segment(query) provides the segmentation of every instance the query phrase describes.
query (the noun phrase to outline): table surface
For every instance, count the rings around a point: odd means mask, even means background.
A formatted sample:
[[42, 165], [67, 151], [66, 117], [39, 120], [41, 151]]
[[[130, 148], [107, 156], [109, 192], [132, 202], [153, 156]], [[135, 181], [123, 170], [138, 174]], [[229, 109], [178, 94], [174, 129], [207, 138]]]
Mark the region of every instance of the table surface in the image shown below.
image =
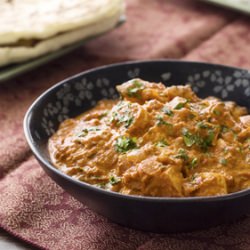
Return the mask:
[[36, 250], [37, 248], [32, 247], [24, 242], [17, 239], [10, 235], [6, 232], [4, 230], [0, 229], [0, 249], [3, 250]]

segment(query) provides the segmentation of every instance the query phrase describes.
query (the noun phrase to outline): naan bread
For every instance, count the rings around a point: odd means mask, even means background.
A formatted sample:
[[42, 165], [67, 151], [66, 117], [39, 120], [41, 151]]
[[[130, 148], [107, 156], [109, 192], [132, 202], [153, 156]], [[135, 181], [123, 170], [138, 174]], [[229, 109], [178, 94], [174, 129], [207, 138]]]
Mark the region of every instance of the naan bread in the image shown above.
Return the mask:
[[123, 0], [48, 0], [50, 1], [42, 0], [0, 0], [1, 19], [0, 26], [0, 44], [8, 44], [17, 42], [20, 39], [44, 39], [56, 35], [56, 34], [92, 24], [100, 21], [120, 11], [123, 6]]
[[49, 52], [57, 50], [76, 41], [102, 33], [114, 27], [119, 20], [124, 11], [124, 5], [123, 0], [54, 0], [47, 1], [41, 0], [14, 0], [12, 1], [0, 0], [1, 17], [0, 28], [0, 66], [31, 59]]

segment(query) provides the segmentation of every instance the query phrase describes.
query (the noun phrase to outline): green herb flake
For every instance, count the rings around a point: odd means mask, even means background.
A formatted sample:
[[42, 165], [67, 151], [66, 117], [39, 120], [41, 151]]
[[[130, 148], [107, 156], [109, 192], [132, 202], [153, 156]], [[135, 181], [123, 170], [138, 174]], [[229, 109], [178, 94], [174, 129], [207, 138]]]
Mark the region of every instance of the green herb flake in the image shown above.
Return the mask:
[[208, 147], [212, 146], [212, 143], [214, 139], [215, 135], [213, 130], [211, 129], [208, 130], [208, 135], [205, 137], [201, 137], [201, 136], [190, 133], [186, 128], [183, 128], [182, 133], [184, 142], [187, 147], [190, 147], [194, 145], [194, 144], [200, 147], [201, 149], [206, 151], [208, 148]]
[[157, 121], [156, 125], [158, 126], [163, 125], [170, 126], [174, 126], [172, 124], [165, 121], [161, 115], [159, 115], [156, 117]]
[[84, 129], [80, 132], [76, 134], [78, 135], [75, 136], [80, 137], [85, 137], [88, 133], [88, 129]]
[[202, 179], [200, 175], [199, 177], [197, 174], [195, 174], [191, 176], [190, 179], [190, 184], [195, 185], [201, 183]]
[[196, 139], [194, 135], [189, 132], [186, 128], [183, 128], [182, 133], [184, 142], [187, 147], [190, 147], [196, 143]]
[[134, 119], [133, 116], [132, 116], [129, 114], [124, 114], [126, 115], [121, 115], [119, 118], [119, 123], [123, 123], [126, 128], [128, 128], [132, 123]]
[[189, 165], [191, 169], [195, 168], [196, 167], [198, 163], [198, 159], [197, 158], [193, 158], [191, 162], [190, 161], [190, 165]]
[[206, 129], [210, 127], [202, 121], [197, 123], [197, 127], [201, 129]]
[[117, 112], [113, 112], [110, 119], [110, 123], [112, 123], [117, 120], [118, 113]]
[[234, 139], [234, 140], [238, 140], [238, 134], [236, 132], [232, 130], [233, 135]]
[[109, 182], [111, 185], [115, 185], [121, 182], [121, 178], [116, 176], [111, 176]]
[[162, 110], [164, 113], [165, 114], [169, 116], [173, 116], [174, 115], [173, 111], [172, 111], [168, 108], [165, 106], [165, 108], [164, 106]]
[[205, 139], [204, 137], [204, 142], [206, 145], [207, 146], [211, 146], [214, 139], [215, 135], [213, 130], [209, 130], [208, 133], [208, 135]]
[[193, 183], [195, 181], [196, 177], [197, 176], [193, 175], [190, 177], [190, 182]]
[[107, 116], [108, 115], [108, 111], [103, 112], [101, 115], [100, 113], [99, 119], [101, 119]]
[[215, 109], [213, 112], [214, 114], [218, 116], [221, 115], [221, 111]]
[[219, 161], [220, 164], [225, 165], [227, 164], [227, 160], [225, 158], [221, 158]]
[[202, 150], [207, 151], [208, 149], [208, 147], [212, 146], [213, 141], [215, 136], [214, 132], [211, 128], [209, 131], [208, 129], [208, 135], [206, 137], [202, 138], [201, 137], [198, 141], [198, 144]]
[[89, 130], [87, 131], [98, 131], [102, 130], [98, 127], [91, 127], [87, 129]]
[[220, 127], [221, 133], [225, 133], [229, 131], [230, 129], [225, 125], [221, 125]]
[[169, 145], [165, 140], [161, 140], [159, 141], [155, 144], [157, 147], [165, 147]]
[[132, 123], [134, 119], [133, 115], [129, 112], [129, 110], [124, 113], [126, 114], [120, 114], [117, 112], [113, 112], [111, 117], [110, 120], [111, 124], [113, 122], [117, 122], [119, 124], [124, 124], [124, 125], [127, 129]]
[[182, 159], [185, 161], [188, 161], [189, 159], [189, 158], [186, 152], [183, 148], [180, 148], [178, 151], [178, 153], [175, 157], [175, 158]]
[[98, 131], [102, 130], [98, 127], [89, 127], [91, 128], [86, 128], [79, 132], [76, 136], [79, 137], [84, 137], [91, 131]]
[[116, 152], [123, 153], [127, 152], [128, 151], [136, 148], [137, 146], [136, 142], [137, 142], [136, 138], [131, 138], [123, 136], [121, 137], [120, 137], [116, 140], [115, 147]]
[[179, 110], [183, 108], [184, 106], [185, 108], [185, 106], [188, 101], [187, 99], [185, 102], [181, 102], [177, 104], [174, 108], [174, 109]]
[[141, 97], [140, 93], [143, 88], [144, 90], [144, 85], [140, 82], [138, 80], [134, 80], [132, 84], [132, 86], [127, 89], [127, 95], [130, 97], [134, 97], [139, 98]]

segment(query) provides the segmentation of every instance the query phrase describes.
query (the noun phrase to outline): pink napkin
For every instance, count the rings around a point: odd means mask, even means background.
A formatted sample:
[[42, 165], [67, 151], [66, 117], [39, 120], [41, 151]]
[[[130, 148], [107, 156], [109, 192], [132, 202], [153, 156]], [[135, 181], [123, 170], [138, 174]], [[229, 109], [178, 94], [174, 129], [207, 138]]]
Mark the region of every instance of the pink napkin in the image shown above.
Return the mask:
[[109, 221], [103, 217], [93, 212], [66, 193], [51, 180], [44, 172], [33, 157], [23, 163], [15, 170], [4, 178], [0, 183], [0, 199], [4, 205], [0, 205], [0, 217], [1, 225], [9, 231], [23, 238], [30, 243], [34, 243], [46, 249], [61, 250], [66, 250], [70, 249], [75, 250], [82, 249], [101, 250], [129, 250], [138, 249], [142, 250], [161, 249], [166, 249], [177, 250], [184, 249], [249, 249], [250, 241], [249, 235], [250, 231], [250, 217], [230, 225], [225, 225], [207, 230], [188, 233], [176, 234], [157, 234], [147, 233], [123, 227]]
[[191, 0], [159, 0], [155, 1], [149, 0], [128, 0], [127, 23], [117, 30], [91, 42], [86, 45], [87, 54], [102, 56], [104, 58], [113, 58], [117, 60], [146, 59], [160, 57], [171, 57], [178, 58], [184, 55], [197, 46], [203, 41], [217, 32], [228, 23], [236, 17], [232, 14], [200, 2]]
[[188, 54], [185, 59], [189, 60], [193, 60], [208, 61], [210, 62], [236, 66], [250, 69], [250, 18], [242, 18], [226, 26], [217, 33], [210, 38]]
[[0, 86], [0, 206], [0, 226], [17, 237], [41, 248], [53, 250], [76, 249], [114, 249], [118, 250], [133, 249], [147, 250], [154, 249], [249, 249], [250, 241], [250, 218], [247, 217], [235, 223], [205, 230], [183, 234], [165, 234], [161, 235], [142, 232], [120, 226], [111, 222], [92, 211], [66, 193], [51, 180], [43, 171], [31, 154], [23, 135], [22, 128], [22, 122], [25, 111], [35, 98], [46, 89], [62, 79], [79, 72], [96, 66], [129, 59], [134, 59], [162, 57], [170, 57], [223, 63], [250, 68], [249, 49], [250, 39], [249, 35], [250, 25], [249, 19], [234, 20], [238, 17], [230, 12], [224, 11], [197, 1], [187, 0], [128, 0], [128, 15], [127, 23], [118, 29], [89, 43], [72, 53], [41, 68]]

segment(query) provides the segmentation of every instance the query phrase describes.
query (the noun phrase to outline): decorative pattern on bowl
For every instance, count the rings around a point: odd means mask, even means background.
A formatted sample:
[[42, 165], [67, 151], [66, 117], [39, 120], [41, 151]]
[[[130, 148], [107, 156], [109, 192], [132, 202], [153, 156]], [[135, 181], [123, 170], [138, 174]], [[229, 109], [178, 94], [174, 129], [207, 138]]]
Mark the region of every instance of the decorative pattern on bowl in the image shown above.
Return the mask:
[[[52, 102], [49, 102], [43, 111], [42, 126], [49, 137], [55, 132], [55, 124], [51, 121], [50, 117], [57, 116], [57, 120], [59, 123], [70, 117], [69, 114], [70, 110], [68, 106], [73, 105], [77, 107], [83, 106], [85, 102], [89, 102], [93, 107], [96, 103], [95, 97], [92, 93], [98, 93], [104, 99], [116, 99], [118, 96], [114, 85], [110, 84], [110, 79], [106, 78], [98, 78], [94, 81], [90, 81], [85, 76], [72, 83], [64, 83], [63, 87], [59, 89], [56, 95], [57, 99]], [[230, 92], [236, 91], [237, 88], [244, 88], [244, 93], [246, 98], [250, 97], [250, 71], [246, 70], [237, 70], [231, 75], [226, 74], [219, 70], [212, 71], [210, 70], [204, 70], [187, 76], [185, 81], [179, 84], [191, 84], [193, 90], [199, 95], [200, 90], [208, 87], [213, 90], [214, 95], [223, 99], [224, 99], [230, 96]], [[127, 80], [140, 77], [141, 70], [138, 66], [127, 71]], [[171, 84], [171, 78], [173, 74], [171, 71], [160, 73], [161, 81], [167, 85]], [[37, 135], [39, 138], [39, 134], [37, 131]]]

